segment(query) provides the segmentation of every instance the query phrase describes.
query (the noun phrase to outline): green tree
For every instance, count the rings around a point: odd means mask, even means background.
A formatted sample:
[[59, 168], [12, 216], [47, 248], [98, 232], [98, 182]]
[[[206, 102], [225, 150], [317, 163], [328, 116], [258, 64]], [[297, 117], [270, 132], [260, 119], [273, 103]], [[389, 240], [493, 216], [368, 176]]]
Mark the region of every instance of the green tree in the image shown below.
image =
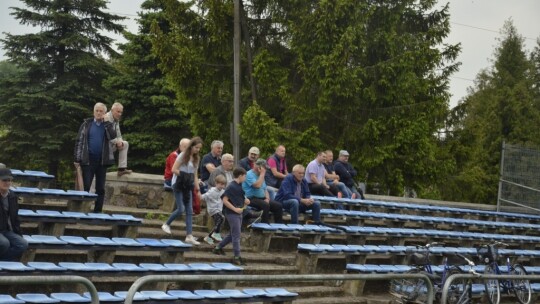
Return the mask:
[[534, 65], [527, 57], [522, 36], [518, 34], [513, 22], [509, 21], [504, 25], [499, 45], [495, 48], [493, 64], [490, 68], [483, 71], [477, 76], [475, 83], [469, 94], [458, 107], [459, 112], [453, 126], [454, 133], [451, 138], [453, 147], [463, 152], [459, 154], [460, 159], [456, 161], [456, 175], [451, 184], [446, 184], [455, 190], [446, 198], [482, 203], [496, 203], [500, 165], [501, 150], [503, 141], [513, 144], [538, 146], [540, 142], [540, 133], [537, 127], [540, 122], [540, 116], [538, 101], [535, 97]]
[[152, 52], [152, 46], [149, 35], [151, 24], [156, 21], [165, 32], [168, 28], [168, 23], [163, 16], [163, 0], [150, 0], [144, 2], [141, 7], [144, 10], [140, 13], [139, 24], [139, 30], [138, 34], [125, 33], [124, 35], [128, 42], [119, 47], [122, 52], [122, 57], [114, 63], [119, 73], [110, 77], [105, 82], [105, 86], [113, 93], [111, 100], [120, 100], [124, 106], [122, 129], [124, 136], [130, 143], [129, 165], [135, 169], [146, 172], [162, 173], [164, 160], [170, 152], [177, 148], [180, 137], [189, 137], [190, 135], [179, 106], [176, 102], [174, 92], [168, 88], [165, 77], [158, 67], [159, 61]]
[[57, 176], [60, 162], [72, 163], [75, 136], [82, 119], [91, 115], [94, 102], [106, 100], [107, 93], [102, 86], [102, 80], [114, 71], [103, 56], [117, 54], [111, 47], [112, 40], [101, 31], [121, 32], [123, 27], [116, 23], [124, 18], [104, 12], [107, 2], [103, 0], [73, 1], [59, 0], [44, 1], [34, 0], [23, 0], [25, 8], [13, 8], [12, 15], [23, 24], [41, 28], [38, 32], [24, 35], [12, 35], [8, 33], [2, 41], [9, 61], [24, 70], [16, 77], [1, 80], [0, 87], [0, 121], [8, 127], [6, 135], [0, 138], [1, 156], [10, 166], [25, 169], [42, 168]]

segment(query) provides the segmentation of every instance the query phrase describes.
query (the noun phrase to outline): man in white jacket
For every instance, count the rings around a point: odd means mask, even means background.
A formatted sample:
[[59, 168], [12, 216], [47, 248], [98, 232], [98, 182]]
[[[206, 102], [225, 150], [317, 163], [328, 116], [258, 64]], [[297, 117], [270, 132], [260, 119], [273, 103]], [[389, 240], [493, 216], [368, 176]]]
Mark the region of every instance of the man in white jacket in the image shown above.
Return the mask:
[[132, 170], [127, 170], [127, 157], [129, 145], [128, 142], [123, 140], [122, 137], [119, 124], [123, 113], [123, 106], [120, 102], [115, 102], [112, 106], [110, 111], [106, 113], [105, 117], [105, 121], [108, 121], [114, 124], [114, 128], [118, 137], [110, 141], [111, 149], [110, 148], [111, 154], [118, 150], [118, 170], [117, 175], [122, 176], [126, 174], [131, 174]]

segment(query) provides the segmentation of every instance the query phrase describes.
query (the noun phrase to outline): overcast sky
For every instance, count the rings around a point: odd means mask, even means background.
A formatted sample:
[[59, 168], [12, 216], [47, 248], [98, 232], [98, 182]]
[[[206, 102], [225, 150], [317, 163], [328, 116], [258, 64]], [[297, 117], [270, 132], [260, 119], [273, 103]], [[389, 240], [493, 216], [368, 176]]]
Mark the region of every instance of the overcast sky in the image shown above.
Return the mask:
[[[540, 0], [439, 0], [438, 9], [450, 1], [451, 27], [451, 33], [446, 40], [447, 43], [462, 43], [462, 51], [458, 59], [462, 64], [459, 71], [452, 76], [450, 91], [452, 95], [451, 106], [455, 106], [467, 93], [467, 87], [473, 86], [473, 81], [480, 70], [489, 67], [492, 58], [494, 47], [498, 44], [497, 40], [500, 36], [499, 32], [506, 20], [512, 19], [520, 35], [524, 37], [527, 50], [532, 50], [540, 36]], [[21, 25], [9, 15], [9, 7], [20, 7], [24, 5], [18, 0], [0, 0], [0, 37], [4, 37], [3, 31], [13, 34], [20, 34], [34, 30], [30, 27]], [[140, 5], [144, 0], [110, 0], [108, 6], [110, 11], [128, 18], [124, 22], [130, 32], [137, 32], [137, 25], [135, 21]], [[5, 59], [4, 50], [0, 48], [0, 59]], [[123, 42], [122, 37], [114, 36], [119, 42]]]

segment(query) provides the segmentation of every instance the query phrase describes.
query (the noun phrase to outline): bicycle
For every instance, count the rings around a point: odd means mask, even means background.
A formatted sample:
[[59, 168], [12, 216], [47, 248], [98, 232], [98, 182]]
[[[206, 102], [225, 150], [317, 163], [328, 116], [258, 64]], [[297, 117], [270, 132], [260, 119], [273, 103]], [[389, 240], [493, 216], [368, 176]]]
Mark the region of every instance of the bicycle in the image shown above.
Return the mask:
[[[433, 242], [425, 245], [416, 245], [416, 250], [406, 250], [410, 253], [409, 258], [409, 265], [414, 267], [405, 273], [411, 274], [421, 273], [427, 275], [434, 288], [435, 296], [435, 300], [439, 302], [444, 284], [447, 278], [452, 275], [457, 273], [462, 274], [470, 272], [474, 272], [474, 262], [461, 254], [457, 253], [453, 254], [445, 254], [443, 259], [442, 272], [440, 276], [435, 273], [430, 261], [430, 247], [445, 245], [443, 243]], [[390, 294], [394, 295], [400, 303], [425, 303], [427, 300], [427, 289], [426, 282], [421, 279], [396, 279], [391, 281], [390, 288]], [[472, 280], [468, 279], [455, 279], [448, 292], [447, 303], [452, 304], [469, 304], [472, 300]], [[470, 266], [468, 271], [463, 270], [458, 264], [460, 263]], [[458, 257], [459, 261], [455, 264], [448, 260], [453, 257]]]
[[[499, 304], [501, 292], [509, 294], [513, 292], [520, 304], [529, 304], [531, 300], [531, 288], [529, 280], [522, 279], [514, 280], [507, 279], [503, 280], [493, 279], [484, 280], [484, 284], [487, 297], [490, 304]], [[498, 247], [505, 247], [509, 245], [501, 242], [495, 242], [477, 247], [478, 258], [486, 264], [484, 274], [501, 274], [502, 272], [497, 262], [499, 256]], [[508, 274], [524, 276], [528, 274], [520, 263], [511, 264], [510, 260], [511, 252], [506, 255], [506, 266]]]

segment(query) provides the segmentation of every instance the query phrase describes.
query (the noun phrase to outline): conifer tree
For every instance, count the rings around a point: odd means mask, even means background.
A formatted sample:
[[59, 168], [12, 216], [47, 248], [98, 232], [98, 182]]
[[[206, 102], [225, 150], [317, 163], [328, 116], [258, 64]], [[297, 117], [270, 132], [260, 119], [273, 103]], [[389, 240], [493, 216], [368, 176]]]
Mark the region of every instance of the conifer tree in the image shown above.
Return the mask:
[[103, 79], [115, 71], [104, 56], [114, 56], [117, 52], [111, 47], [112, 39], [104, 34], [108, 31], [120, 34], [124, 27], [117, 23], [122, 17], [105, 12], [107, 2], [103, 0], [52, 0], [48, 1], [32, 0], [21, 0], [25, 6], [12, 8], [11, 13], [20, 23], [38, 28], [36, 32], [27, 34], [15, 35], [7, 33], [2, 41], [9, 61], [18, 66], [22, 71], [15, 77], [5, 78], [0, 81], [0, 121], [7, 129], [6, 134], [0, 138], [0, 144], [3, 148], [0, 155], [12, 168], [33, 169], [40, 168], [58, 176], [59, 163], [73, 164], [73, 147], [78, 128], [83, 118], [91, 116], [94, 102], [108, 102], [107, 93], [102, 85]]

